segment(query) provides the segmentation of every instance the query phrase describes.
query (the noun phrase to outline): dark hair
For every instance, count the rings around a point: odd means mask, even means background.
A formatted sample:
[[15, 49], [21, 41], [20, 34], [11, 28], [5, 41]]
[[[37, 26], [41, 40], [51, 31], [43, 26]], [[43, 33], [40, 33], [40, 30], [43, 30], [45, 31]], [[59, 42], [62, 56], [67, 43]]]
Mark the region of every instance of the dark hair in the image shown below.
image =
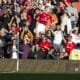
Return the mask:
[[34, 11], [34, 14], [37, 10], [41, 10], [38, 8], [37, 7]]
[[69, 34], [68, 33], [67, 38], [71, 38], [73, 37]]
[[80, 44], [79, 42], [76, 46], [76, 48], [80, 48]]

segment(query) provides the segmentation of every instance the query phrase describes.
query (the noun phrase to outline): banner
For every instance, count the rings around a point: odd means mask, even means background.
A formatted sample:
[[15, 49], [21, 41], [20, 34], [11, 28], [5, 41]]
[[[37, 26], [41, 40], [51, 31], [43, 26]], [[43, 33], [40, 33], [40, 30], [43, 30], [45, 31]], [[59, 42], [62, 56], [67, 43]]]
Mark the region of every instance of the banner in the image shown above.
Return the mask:
[[71, 51], [69, 58], [69, 60], [80, 60], [80, 50], [75, 49]]

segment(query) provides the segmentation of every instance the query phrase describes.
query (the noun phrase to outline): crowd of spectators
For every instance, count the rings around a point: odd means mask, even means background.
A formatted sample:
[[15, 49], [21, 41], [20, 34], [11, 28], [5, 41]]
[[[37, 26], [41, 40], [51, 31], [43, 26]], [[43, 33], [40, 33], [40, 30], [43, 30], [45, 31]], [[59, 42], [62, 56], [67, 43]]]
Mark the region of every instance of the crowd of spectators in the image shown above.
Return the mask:
[[76, 7], [74, 5], [74, 1], [78, 1], [79, 2], [80, 0], [0, 0], [0, 58], [7, 58], [18, 59], [16, 58], [25, 59], [48, 59], [59, 60], [66, 59], [68, 60], [70, 54], [73, 49], [80, 49], [80, 28], [80, 14]]

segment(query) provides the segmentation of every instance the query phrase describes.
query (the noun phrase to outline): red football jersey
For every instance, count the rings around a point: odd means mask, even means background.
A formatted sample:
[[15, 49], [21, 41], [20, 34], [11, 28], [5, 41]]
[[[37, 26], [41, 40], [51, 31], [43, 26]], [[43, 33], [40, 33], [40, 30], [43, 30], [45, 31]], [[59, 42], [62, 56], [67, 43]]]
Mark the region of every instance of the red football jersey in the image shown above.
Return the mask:
[[67, 53], [70, 54], [71, 51], [76, 48], [76, 44], [72, 42], [66, 42], [65, 44], [65, 48]]
[[[42, 51], [49, 51], [47, 50], [51, 47], [52, 43], [49, 41], [47, 41], [43, 42], [43, 40], [40, 44], [40, 49], [41, 47]], [[46, 47], [47, 47], [47, 48], [46, 49]]]
[[43, 12], [38, 15], [39, 18], [39, 22], [46, 25], [48, 22], [52, 22], [52, 17], [49, 13]]

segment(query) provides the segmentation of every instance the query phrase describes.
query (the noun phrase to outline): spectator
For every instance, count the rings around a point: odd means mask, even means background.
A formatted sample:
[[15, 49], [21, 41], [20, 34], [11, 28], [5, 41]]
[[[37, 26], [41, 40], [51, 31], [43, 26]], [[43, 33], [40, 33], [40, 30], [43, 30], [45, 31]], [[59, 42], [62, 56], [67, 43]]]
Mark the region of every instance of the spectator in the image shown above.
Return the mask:
[[62, 30], [64, 33], [69, 34], [72, 29], [71, 22], [71, 16], [69, 12], [64, 12], [64, 13], [61, 18], [61, 26]]
[[27, 59], [30, 52], [30, 39], [25, 37], [25, 38], [22, 49], [23, 50], [22, 59]]
[[17, 54], [18, 51], [16, 47], [16, 40], [14, 38], [13, 43], [12, 50], [12, 54], [11, 58], [14, 59], [18, 59], [18, 52]]
[[47, 58], [48, 51], [49, 51], [52, 45], [50, 40], [45, 37], [44, 37], [42, 41], [41, 40], [39, 47], [40, 45], [40, 49], [42, 52], [42, 58], [45, 59]]
[[62, 49], [63, 45], [62, 47], [63, 34], [61, 30], [61, 26], [59, 25], [57, 25], [57, 28], [55, 32], [54, 30], [54, 34], [53, 32], [54, 36], [53, 45], [55, 50], [58, 55], [61, 55], [59, 54], [63, 52]]
[[74, 7], [73, 3], [71, 3], [67, 6], [66, 10], [71, 14], [71, 22], [72, 28], [73, 30], [76, 26], [78, 19], [78, 12], [76, 8]]
[[72, 36], [72, 41], [76, 44], [80, 44], [80, 38], [79, 33], [79, 29], [76, 27], [71, 34]]
[[50, 48], [52, 49], [49, 51], [47, 55], [47, 59], [55, 60], [59, 59], [57, 57], [57, 55], [55, 51], [54, 48]]
[[27, 29], [29, 28], [25, 26], [21, 32], [20, 39], [22, 42], [24, 41], [25, 37], [26, 37], [30, 39], [30, 42], [34, 41], [33, 40], [33, 35], [29, 29]]
[[73, 42], [72, 41], [72, 36], [68, 35], [67, 40], [66, 42], [65, 40], [65, 49], [68, 54], [68, 56], [69, 56], [72, 50], [76, 48], [76, 44]]
[[49, 31], [46, 31], [46, 37], [52, 41], [50, 42], [53, 42], [54, 36], [51, 30], [47, 30]]

